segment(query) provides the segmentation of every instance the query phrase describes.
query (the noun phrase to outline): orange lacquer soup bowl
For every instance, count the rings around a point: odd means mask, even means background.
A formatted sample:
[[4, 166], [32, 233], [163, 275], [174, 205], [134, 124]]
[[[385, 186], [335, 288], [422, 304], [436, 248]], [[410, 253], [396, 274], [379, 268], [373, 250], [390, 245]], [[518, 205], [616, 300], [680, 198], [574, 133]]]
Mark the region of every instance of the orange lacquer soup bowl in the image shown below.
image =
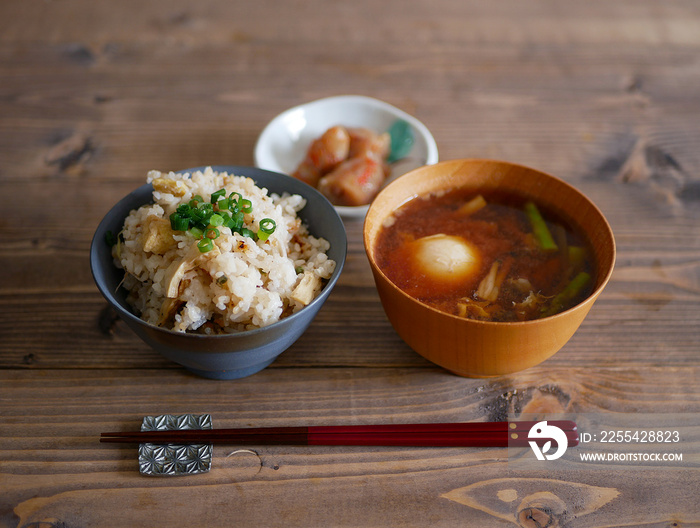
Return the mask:
[[[548, 359], [563, 347], [577, 330], [610, 279], [614, 266], [616, 251], [612, 230], [600, 210], [582, 193], [562, 180], [542, 172], [520, 165], [492, 160], [467, 159], [446, 161], [416, 169], [400, 177], [384, 188], [371, 205], [365, 220], [363, 235], [365, 247], [381, 302], [391, 324], [402, 339], [415, 351], [430, 361], [458, 375], [468, 377], [492, 377], [524, 370]], [[439, 310], [413, 298], [393, 283], [379, 266], [376, 256], [376, 244], [384, 224], [396, 210], [412, 198], [455, 188], [516, 193], [531, 200], [564, 219], [586, 240], [592, 253], [594, 283], [590, 295], [574, 306], [558, 314], [532, 320], [513, 322], [495, 322], [465, 318]]]

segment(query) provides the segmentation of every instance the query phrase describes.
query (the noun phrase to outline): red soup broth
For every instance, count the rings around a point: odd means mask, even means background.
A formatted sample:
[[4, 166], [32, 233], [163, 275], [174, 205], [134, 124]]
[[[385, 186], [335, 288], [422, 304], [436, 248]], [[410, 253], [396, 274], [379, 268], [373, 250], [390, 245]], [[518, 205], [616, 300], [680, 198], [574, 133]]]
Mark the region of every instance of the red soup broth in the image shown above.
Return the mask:
[[380, 268], [392, 282], [409, 295], [444, 312], [474, 319], [497, 321], [524, 321], [556, 314], [576, 305], [591, 294], [595, 281], [592, 253], [585, 240], [562, 218], [520, 195], [499, 191], [476, 192], [465, 189], [456, 189], [442, 193], [414, 198], [399, 208], [383, 225], [375, 246], [376, 260]]

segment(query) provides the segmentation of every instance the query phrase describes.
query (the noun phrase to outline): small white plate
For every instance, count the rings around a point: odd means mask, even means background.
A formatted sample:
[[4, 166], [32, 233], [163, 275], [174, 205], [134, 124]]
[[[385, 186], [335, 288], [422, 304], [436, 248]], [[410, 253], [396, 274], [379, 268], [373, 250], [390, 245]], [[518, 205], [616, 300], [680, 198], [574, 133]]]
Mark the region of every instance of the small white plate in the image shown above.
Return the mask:
[[[414, 117], [387, 103], [370, 97], [354, 95], [342, 95], [317, 100], [288, 109], [274, 118], [262, 131], [257, 141], [254, 152], [255, 164], [259, 168], [287, 174], [291, 174], [303, 159], [311, 142], [320, 136], [329, 128], [336, 125], [367, 128], [378, 133], [386, 132], [397, 119], [405, 120], [413, 129], [414, 143], [411, 150], [405, 158], [393, 164], [390, 180], [421, 166], [438, 163], [438, 150], [435, 140], [426, 126]], [[354, 207], [334, 206], [340, 215], [346, 217], [363, 217], [368, 209], [368, 205]]]

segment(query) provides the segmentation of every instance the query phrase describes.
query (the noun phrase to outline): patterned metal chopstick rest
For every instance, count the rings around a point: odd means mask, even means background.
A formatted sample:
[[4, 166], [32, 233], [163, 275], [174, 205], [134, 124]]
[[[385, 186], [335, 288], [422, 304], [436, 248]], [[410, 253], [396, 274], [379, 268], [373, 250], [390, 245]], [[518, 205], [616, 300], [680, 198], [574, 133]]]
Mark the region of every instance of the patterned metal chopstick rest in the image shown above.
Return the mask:
[[[168, 444], [162, 445], [147, 443], [141, 443], [138, 450], [140, 474], [150, 476], [175, 476], [190, 475], [208, 472], [211, 468], [213, 448], [212, 444], [184, 445]], [[145, 416], [140, 430], [144, 431], [182, 430], [191, 429], [213, 429], [210, 414], [199, 415], [185, 414], [183, 415], [171, 415]]]

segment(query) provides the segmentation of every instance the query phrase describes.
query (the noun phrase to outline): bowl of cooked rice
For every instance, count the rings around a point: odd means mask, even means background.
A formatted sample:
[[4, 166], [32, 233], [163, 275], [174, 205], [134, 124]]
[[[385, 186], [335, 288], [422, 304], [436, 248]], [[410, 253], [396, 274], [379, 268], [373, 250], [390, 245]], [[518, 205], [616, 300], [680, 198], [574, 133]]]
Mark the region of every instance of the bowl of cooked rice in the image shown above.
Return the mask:
[[334, 287], [345, 263], [347, 242], [344, 224], [330, 202], [314, 189], [283, 174], [250, 167], [213, 166], [168, 173], [150, 170], [146, 183], [122, 199], [107, 213], [94, 234], [90, 254], [92, 274], [101, 293], [128, 327], [156, 351], [198, 375], [214, 379], [235, 379], [251, 375], [267, 367], [305, 332]]

